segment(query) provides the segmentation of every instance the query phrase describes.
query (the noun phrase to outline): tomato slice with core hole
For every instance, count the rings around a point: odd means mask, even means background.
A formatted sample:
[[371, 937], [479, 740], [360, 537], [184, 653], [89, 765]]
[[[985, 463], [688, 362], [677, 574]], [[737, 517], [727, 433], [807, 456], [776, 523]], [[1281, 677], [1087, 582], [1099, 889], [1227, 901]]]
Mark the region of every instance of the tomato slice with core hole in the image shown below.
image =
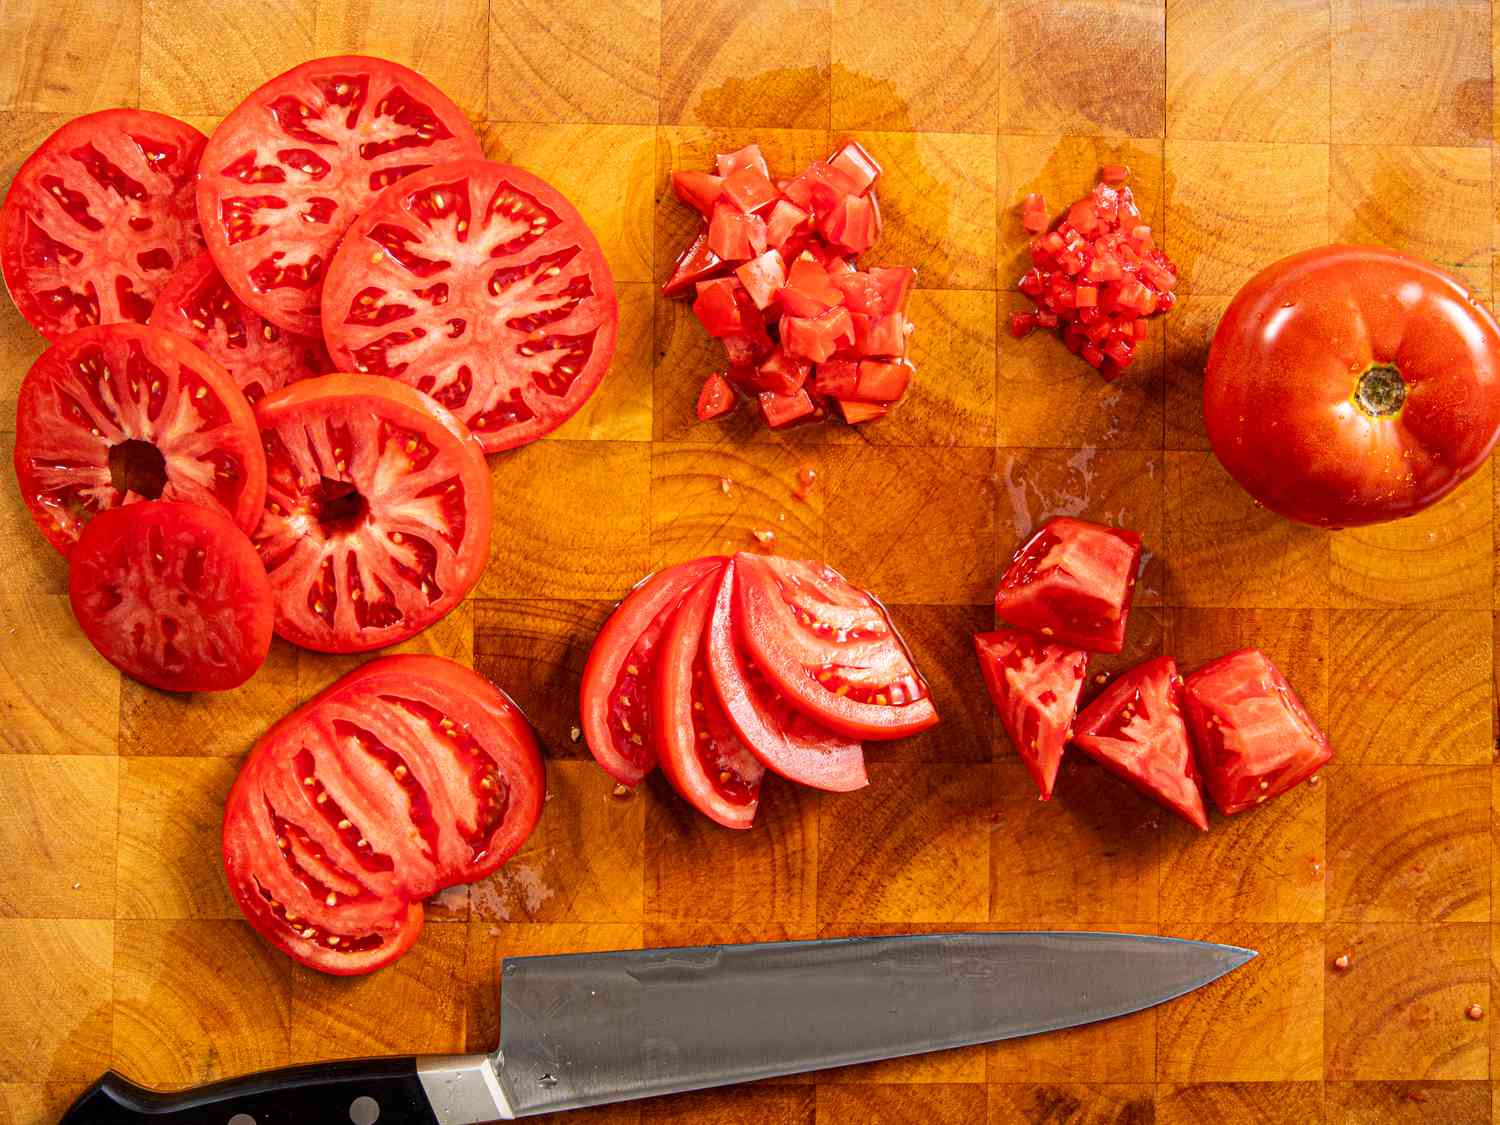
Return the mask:
[[206, 251], [185, 262], [175, 271], [158, 296], [149, 324], [184, 336], [223, 365], [253, 405], [266, 394], [290, 383], [332, 370], [322, 339], [288, 332], [268, 322], [240, 301], [222, 278]]
[[461, 109], [418, 73], [386, 60], [355, 55], [316, 59], [286, 71], [254, 91], [217, 126], [204, 149], [197, 194], [197, 207], [208, 248], [230, 287], [245, 304], [282, 329], [306, 335], [319, 333], [320, 297], [326, 269], [348, 227], [389, 184], [432, 165], [481, 156], [481, 144]]
[[632, 589], [606, 622], [596, 638], [585, 668], [580, 693], [581, 726], [589, 749], [602, 768], [623, 785], [636, 786], [657, 764], [653, 717], [649, 696], [660, 638], [680, 601], [699, 581], [723, 567], [723, 557], [710, 556], [675, 565], [643, 580]]
[[100, 654], [132, 678], [163, 690], [182, 692], [230, 690], [249, 679], [265, 660], [272, 636], [272, 596], [264, 569], [246, 534], [216, 510], [194, 504], [152, 501], [103, 512], [86, 526], [69, 559], [69, 593], [73, 611], [83, 631]]
[[67, 555], [87, 522], [102, 511], [143, 500], [163, 498], [218, 508], [246, 532], [258, 522], [265, 495], [265, 460], [251, 409], [229, 374], [217, 362], [184, 339], [156, 328], [120, 323], [79, 330], [48, 348], [29, 370], [18, 392], [14, 461], [21, 494], [44, 537]]
[[727, 828], [748, 829], [753, 824], [765, 767], [742, 743], [720, 704], [708, 670], [707, 643], [708, 626], [720, 577], [710, 573], [683, 597], [662, 635], [650, 697], [655, 719], [653, 731], [662, 770], [676, 792], [706, 816]]
[[741, 553], [735, 557], [737, 611], [742, 622], [745, 652], [791, 705], [830, 730], [852, 738], [895, 739], [920, 732], [939, 721], [926, 686], [883, 608], [871, 595], [850, 585], [841, 575], [822, 564]]
[[829, 731], [790, 706], [743, 651], [740, 623], [735, 620], [734, 601], [735, 564], [731, 561], [720, 578], [708, 627], [706, 658], [715, 693], [725, 715], [741, 741], [764, 766], [791, 781], [828, 791], [847, 792], [868, 785], [861, 742]]
[[440, 656], [397, 655], [368, 662], [280, 721], [256, 742], [231, 791], [225, 811], [222, 847], [228, 883], [237, 905], [261, 936], [304, 965], [340, 976], [368, 972], [391, 962], [409, 948], [422, 924], [422, 901], [449, 886], [478, 880], [493, 872], [521, 847], [539, 819], [545, 791], [543, 763], [530, 727], [509, 698], [482, 676]]
[[338, 373], [295, 383], [265, 398], [255, 409], [266, 453], [268, 483], [264, 516], [252, 537], [269, 574], [276, 601], [276, 632], [293, 643], [324, 652], [357, 652], [399, 643], [449, 613], [474, 586], [488, 561], [491, 514], [490, 480], [482, 449], [458, 420], [427, 396], [391, 379]]
[[51, 135], [18, 169], [0, 212], [0, 262], [5, 282], [23, 317], [44, 336], [54, 341], [81, 327], [120, 322], [146, 323], [161, 289], [176, 268], [203, 249], [195, 203], [195, 176], [206, 139], [198, 130], [169, 116], [137, 109], [112, 109], [73, 118]]
[[322, 301], [324, 334], [337, 367], [392, 376], [429, 394], [463, 420], [490, 453], [522, 445], [558, 427], [581, 408], [606, 374], [614, 352], [619, 320], [612, 276], [596, 239], [576, 209], [553, 187], [520, 168], [477, 159], [430, 168], [388, 189], [355, 221], [330, 264]]
[[1051, 519], [1018, 550], [1000, 582], [995, 599], [996, 614], [1006, 623], [1038, 634], [1050, 641], [1095, 652], [1118, 653], [1122, 648], [1141, 555], [1141, 540], [1138, 533], [1065, 516]]
[[1042, 800], [1050, 800], [1084, 683], [1089, 653], [1061, 645], [1048, 643], [1028, 633], [1005, 628], [975, 636], [974, 641], [985, 683], [1011, 742], [1039, 788]]

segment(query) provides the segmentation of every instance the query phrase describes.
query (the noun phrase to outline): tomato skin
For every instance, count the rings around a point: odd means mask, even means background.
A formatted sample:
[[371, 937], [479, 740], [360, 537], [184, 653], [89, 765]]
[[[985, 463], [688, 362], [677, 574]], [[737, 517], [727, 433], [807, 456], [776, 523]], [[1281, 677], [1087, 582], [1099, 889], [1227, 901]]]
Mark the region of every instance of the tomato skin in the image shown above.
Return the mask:
[[703, 421], [709, 421], [732, 412], [737, 404], [733, 389], [722, 374], [715, 373], [707, 377], [701, 389], [696, 408], [696, 416]]
[[1243, 811], [1285, 793], [1312, 775], [1333, 757], [1332, 748], [1278, 668], [1258, 649], [1248, 648], [1223, 656], [1197, 669], [1184, 682], [1185, 711], [1206, 786], [1219, 811], [1227, 815]]
[[[1500, 436], [1500, 327], [1460, 281], [1427, 262], [1386, 248], [1334, 245], [1295, 254], [1262, 270], [1240, 290], [1223, 314], [1212, 341], [1204, 381], [1204, 415], [1212, 448], [1227, 470], [1258, 502], [1289, 519], [1334, 529], [1404, 518], [1438, 501], [1479, 468]], [[1397, 369], [1405, 389], [1405, 400], [1394, 413], [1374, 413], [1360, 402], [1361, 376], [1374, 365]]]
[[1065, 516], [1050, 520], [1019, 548], [998, 585], [995, 601], [996, 615], [1004, 622], [1042, 636], [1049, 641], [1094, 652], [1117, 653], [1123, 648], [1127, 620], [1134, 593], [1142, 546], [1138, 533]]
[[985, 683], [1013, 747], [1036, 783], [1043, 801], [1050, 800], [1083, 685], [1089, 654], [1081, 650], [1047, 642], [1021, 630], [1003, 629], [973, 637]]

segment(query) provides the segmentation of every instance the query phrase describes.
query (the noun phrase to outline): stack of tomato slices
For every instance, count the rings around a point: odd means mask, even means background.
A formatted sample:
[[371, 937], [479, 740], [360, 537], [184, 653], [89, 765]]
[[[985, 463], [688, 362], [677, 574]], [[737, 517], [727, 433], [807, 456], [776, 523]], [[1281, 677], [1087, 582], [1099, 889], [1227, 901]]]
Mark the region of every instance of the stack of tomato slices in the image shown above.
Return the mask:
[[1332, 757], [1331, 747], [1281, 673], [1259, 649], [1244, 649], [1210, 662], [1183, 680], [1171, 655], [1153, 658], [1122, 673], [1081, 713], [1078, 709], [1090, 654], [1121, 652], [1143, 544], [1135, 532], [1061, 516], [1048, 522], [1018, 550], [998, 585], [996, 611], [1004, 626], [974, 639], [985, 681], [1010, 739], [1037, 784], [1043, 800], [1051, 799], [1066, 743], [1070, 742], [1128, 783], [1199, 828], [1209, 828], [1200, 777], [1222, 813], [1231, 814], [1267, 801], [1307, 779]]
[[706, 377], [696, 409], [705, 422], [734, 411], [738, 392], [754, 400], [766, 424], [774, 429], [827, 417], [835, 408], [846, 423], [857, 424], [879, 418], [906, 393], [913, 369], [907, 358], [907, 305], [916, 274], [912, 267], [857, 268], [857, 256], [873, 248], [882, 228], [875, 186], [882, 169], [857, 142], [850, 140], [793, 178], [774, 182], [758, 145], [718, 156], [713, 173], [679, 169], [671, 177], [676, 196], [703, 216], [695, 239], [683, 252], [662, 291], [669, 296], [694, 295], [693, 311], [708, 333], [723, 342], [727, 371]]
[[895, 739], [923, 731], [938, 722], [928, 689], [881, 603], [824, 564], [744, 553], [728, 558], [706, 556], [651, 575], [631, 592], [599, 632], [585, 670], [580, 701], [584, 735], [597, 762], [620, 783], [634, 787], [659, 764], [671, 785], [700, 812], [727, 828], [749, 829], [754, 820], [766, 769], [803, 785], [839, 793], [866, 785], [862, 741]]

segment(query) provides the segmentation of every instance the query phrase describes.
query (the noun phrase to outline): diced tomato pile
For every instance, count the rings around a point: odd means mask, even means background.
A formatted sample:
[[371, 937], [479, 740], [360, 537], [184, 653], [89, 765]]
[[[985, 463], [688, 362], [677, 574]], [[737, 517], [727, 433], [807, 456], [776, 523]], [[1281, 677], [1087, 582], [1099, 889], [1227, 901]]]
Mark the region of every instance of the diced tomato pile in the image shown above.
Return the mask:
[[1041, 194], [1028, 193], [1021, 205], [1022, 227], [1035, 235], [1030, 246], [1033, 267], [1019, 279], [1019, 288], [1033, 303], [1033, 310], [1012, 314], [1010, 332], [1019, 339], [1040, 328], [1057, 330], [1065, 345], [1111, 381], [1125, 371], [1149, 333], [1147, 318], [1169, 311], [1174, 305], [1177, 268], [1156, 245], [1127, 185], [1128, 170], [1117, 164], [1101, 168], [1101, 182], [1053, 223]]
[[1244, 649], [1212, 661], [1183, 680], [1171, 655], [1156, 657], [1120, 673], [1081, 713], [1078, 709], [1091, 652], [1116, 653], [1122, 649], [1143, 544], [1137, 533], [1061, 516], [1048, 522], [1015, 553], [996, 594], [997, 631], [975, 636], [976, 650], [987, 686], [1008, 735], [1046, 801], [1051, 798], [1065, 747], [1069, 742], [1140, 791], [1204, 831], [1209, 827], [1202, 786], [1223, 814], [1236, 813], [1280, 795], [1311, 776], [1333, 756], [1331, 748], [1280, 671], [1260, 649]]
[[680, 257], [662, 292], [669, 296], [693, 297], [692, 310], [706, 331], [723, 343], [727, 369], [707, 376], [697, 402], [697, 417], [706, 421], [732, 413], [742, 396], [755, 402], [765, 423], [773, 429], [825, 418], [835, 411], [847, 424], [878, 419], [905, 394], [911, 380], [906, 312], [916, 270], [909, 267], [857, 268], [857, 257], [875, 245], [882, 227], [875, 186], [882, 170], [869, 153], [851, 139], [791, 179], [775, 181], [757, 145], [717, 157], [714, 173], [686, 170], [673, 172], [673, 190], [681, 201], [701, 214], [698, 234]]

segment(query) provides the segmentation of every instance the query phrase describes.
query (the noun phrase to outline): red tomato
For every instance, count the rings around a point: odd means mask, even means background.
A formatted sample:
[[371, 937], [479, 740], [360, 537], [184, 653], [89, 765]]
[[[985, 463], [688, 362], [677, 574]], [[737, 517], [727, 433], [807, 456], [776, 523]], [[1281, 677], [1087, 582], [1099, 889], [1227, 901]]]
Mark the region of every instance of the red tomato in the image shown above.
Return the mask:
[[815, 413], [815, 408], [806, 390], [799, 388], [789, 393], [781, 393], [774, 391], [763, 391], [758, 394], [757, 399], [767, 426], [773, 429], [784, 428]]
[[861, 742], [839, 735], [817, 724], [789, 705], [742, 650], [741, 630], [734, 616], [735, 563], [731, 562], [720, 577], [707, 630], [707, 662], [716, 696], [739, 739], [765, 767], [794, 782], [829, 791], [846, 792], [868, 785]]
[[878, 404], [836, 399], [836, 404], [846, 424], [854, 425], [879, 419], [887, 413], [888, 408], [887, 404]]
[[416, 634], [449, 612], [472, 588], [488, 563], [491, 514], [490, 478], [481, 446], [455, 418], [432, 399], [394, 380], [336, 373], [292, 384], [262, 400], [255, 410], [267, 456], [266, 510], [253, 539], [269, 574], [276, 601], [276, 632], [296, 644], [319, 651], [358, 652], [395, 644]]
[[447, 886], [479, 880], [499, 868], [526, 841], [540, 816], [545, 788], [542, 760], [529, 726], [509, 698], [483, 677], [451, 661], [434, 656], [398, 655], [368, 662], [277, 723], [255, 744], [227, 800], [221, 843], [228, 882], [236, 903], [262, 937], [304, 965], [340, 976], [368, 972], [397, 959], [414, 941], [422, 923], [422, 902]]
[[707, 377], [701, 390], [696, 408], [696, 415], [700, 420], [708, 421], [730, 413], [737, 404], [733, 389], [723, 375], [715, 373]]
[[683, 251], [677, 259], [672, 277], [663, 285], [662, 292], [664, 296], [673, 297], [692, 291], [699, 282], [708, 280], [731, 272], [736, 264], [724, 261], [709, 248], [707, 230], [703, 230]]
[[166, 691], [228, 691], [249, 679], [265, 660], [272, 636], [272, 596], [264, 568], [246, 534], [217, 511], [196, 504], [152, 501], [103, 512], [85, 527], [70, 556], [69, 593], [75, 617], [97, 651], [132, 678]]
[[1011, 742], [1037, 784], [1043, 801], [1051, 799], [1058, 770], [1081, 694], [1089, 653], [1058, 644], [1051, 644], [1021, 630], [1003, 629], [974, 636], [975, 646], [986, 685]]
[[675, 194], [683, 202], [698, 211], [706, 219], [711, 215], [714, 205], [723, 194], [725, 177], [693, 170], [680, 170], [672, 172], [672, 186]]
[[1354, 526], [1409, 516], [1445, 496], [1483, 464], [1500, 433], [1500, 326], [1462, 283], [1429, 263], [1382, 247], [1329, 246], [1293, 255], [1262, 270], [1240, 290], [1221, 318], [1210, 349], [1204, 383], [1204, 413], [1212, 448], [1230, 474], [1262, 504], [1287, 518], [1326, 527]]
[[911, 366], [905, 361], [890, 362], [866, 359], [859, 362], [856, 394], [850, 396], [858, 400], [891, 403], [897, 401], [905, 394], [911, 379]]
[[190, 125], [158, 113], [132, 109], [112, 109], [79, 116], [62, 125], [19, 167], [0, 212], [0, 266], [11, 294], [24, 318], [49, 340], [57, 341], [78, 328], [124, 321], [146, 323], [159, 293], [174, 269], [203, 249], [195, 205], [194, 182], [206, 138]]
[[206, 252], [184, 262], [161, 289], [149, 324], [184, 336], [223, 365], [253, 405], [270, 392], [292, 382], [331, 370], [331, 365], [321, 338], [289, 333], [264, 320], [235, 297]]
[[791, 705], [831, 731], [853, 738], [896, 739], [925, 730], [938, 721], [927, 686], [915, 668], [904, 645], [879, 603], [827, 566], [773, 557], [737, 554], [736, 610], [743, 624], [744, 652]]
[[1259, 649], [1240, 650], [1206, 664], [1187, 678], [1184, 685], [1185, 709], [1207, 790], [1222, 813], [1232, 815], [1280, 795], [1310, 777], [1332, 757], [1332, 748], [1280, 671]]
[[1018, 550], [998, 585], [995, 602], [996, 613], [1002, 621], [1040, 635], [1056, 643], [1095, 652], [1116, 653], [1122, 649], [1141, 555], [1141, 539], [1137, 533], [1068, 517], [1058, 517], [1049, 521]]
[[580, 693], [581, 724], [588, 747], [598, 763], [620, 783], [635, 786], [657, 765], [654, 726], [649, 696], [660, 637], [685, 594], [709, 574], [717, 574], [724, 561], [721, 557], [706, 557], [671, 567], [640, 582], [625, 598], [597, 635], [585, 668]]
[[707, 627], [720, 577], [712, 573], [701, 579], [682, 599], [662, 633], [650, 700], [657, 753], [664, 775], [680, 795], [702, 813], [727, 828], [748, 829], [753, 824], [764, 766], [741, 742], [720, 705], [707, 670]]
[[736, 268], [735, 275], [744, 287], [758, 310], [764, 310], [774, 304], [778, 294], [786, 284], [785, 264], [778, 250], [768, 249], [762, 254]]
[[246, 305], [277, 326], [302, 335], [318, 335], [323, 274], [347, 228], [388, 185], [432, 165], [481, 156], [481, 144], [461, 110], [425, 78], [395, 63], [371, 57], [343, 56], [313, 60], [288, 70], [254, 91], [217, 126], [204, 149], [196, 203], [208, 249], [229, 285]]
[[1208, 823], [1192, 748], [1181, 712], [1182, 682], [1173, 659], [1166, 655], [1143, 663], [1118, 676], [1077, 718], [1071, 742], [1137, 789], [1206, 832]]
[[181, 337], [151, 327], [118, 323], [77, 331], [47, 349], [26, 374], [18, 394], [14, 458], [21, 494], [46, 539], [66, 555], [88, 521], [102, 511], [143, 500], [161, 498], [200, 504], [221, 510], [246, 532], [257, 524], [265, 498], [266, 467], [253, 413], [229, 374], [215, 361]]

